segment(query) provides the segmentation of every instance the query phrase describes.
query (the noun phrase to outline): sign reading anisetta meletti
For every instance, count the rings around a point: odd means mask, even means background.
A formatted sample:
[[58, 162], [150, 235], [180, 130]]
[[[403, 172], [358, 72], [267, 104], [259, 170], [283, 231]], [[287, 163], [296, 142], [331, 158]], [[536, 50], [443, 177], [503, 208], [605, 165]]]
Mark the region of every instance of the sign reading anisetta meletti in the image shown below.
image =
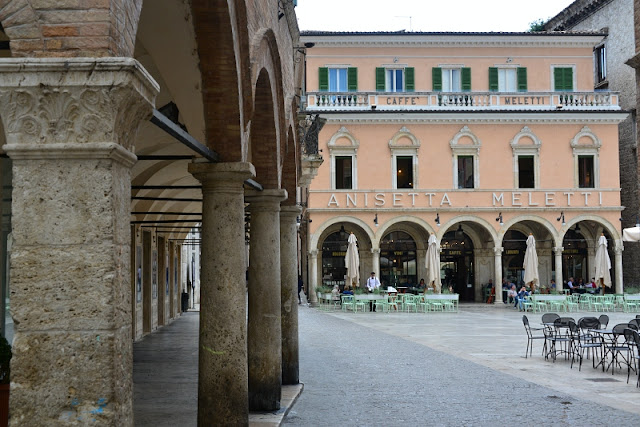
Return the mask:
[[325, 206], [329, 208], [368, 208], [395, 207], [399, 208], [460, 207], [600, 207], [616, 205], [616, 190], [573, 189], [573, 190], [541, 191], [479, 191], [469, 192], [465, 191], [445, 192], [414, 191], [392, 192], [330, 192], [312, 191], [310, 195], [316, 206]]

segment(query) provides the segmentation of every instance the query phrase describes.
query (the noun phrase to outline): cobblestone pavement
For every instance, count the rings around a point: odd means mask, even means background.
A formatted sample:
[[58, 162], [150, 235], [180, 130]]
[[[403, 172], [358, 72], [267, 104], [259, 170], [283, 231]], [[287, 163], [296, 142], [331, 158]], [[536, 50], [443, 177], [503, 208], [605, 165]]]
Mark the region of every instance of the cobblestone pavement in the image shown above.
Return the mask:
[[[283, 425], [302, 426], [369, 426], [458, 425], [471, 426], [522, 425], [569, 425], [576, 426], [603, 425], [640, 426], [640, 391], [633, 380], [626, 384], [626, 372], [613, 374], [592, 368], [587, 360], [580, 372], [561, 357], [554, 364], [541, 356], [541, 342], [535, 342], [534, 357], [525, 359], [526, 336], [522, 323], [522, 314], [508, 305], [461, 305], [460, 313], [397, 314], [324, 312], [306, 307], [300, 309], [300, 377], [305, 389], [284, 420]], [[625, 313], [610, 313], [610, 326], [635, 316]], [[527, 313], [532, 324], [540, 323], [540, 314]], [[594, 313], [570, 313], [575, 319]]]

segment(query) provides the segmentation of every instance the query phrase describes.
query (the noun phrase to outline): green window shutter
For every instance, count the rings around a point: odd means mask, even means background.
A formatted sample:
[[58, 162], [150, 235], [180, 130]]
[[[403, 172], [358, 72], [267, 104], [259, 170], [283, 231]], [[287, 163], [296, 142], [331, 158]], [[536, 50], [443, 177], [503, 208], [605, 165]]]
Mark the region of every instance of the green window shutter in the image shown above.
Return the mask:
[[433, 67], [432, 70], [432, 90], [435, 91], [442, 91], [442, 73], [441, 68], [437, 67]]
[[573, 91], [573, 68], [567, 67], [568, 68], [564, 68], [564, 78], [565, 90], [568, 91]]
[[527, 69], [524, 67], [518, 67], [517, 70], [517, 88], [519, 92], [527, 92], [528, 88], [527, 87]]
[[499, 90], [498, 79], [498, 68], [494, 67], [489, 67], [489, 91], [497, 91]]
[[467, 67], [463, 67], [461, 70], [461, 90], [464, 91], [471, 91], [471, 68]]
[[554, 70], [554, 85], [556, 91], [573, 91], [573, 69], [569, 67], [555, 67]]
[[405, 90], [408, 92], [413, 92], [415, 89], [415, 72], [413, 67], [409, 67], [405, 68]]
[[353, 92], [357, 91], [358, 90], [357, 85], [357, 68], [355, 67], [349, 67], [347, 71], [348, 77], [348, 91]]
[[554, 69], [554, 90], [556, 91], [560, 91], [564, 90], [563, 71], [561, 68], [557, 67], [555, 68]]
[[326, 67], [319, 67], [319, 90], [322, 91], [328, 91], [329, 87], [329, 77], [328, 68]]
[[376, 91], [385, 91], [386, 87], [385, 86], [385, 68], [380, 67], [376, 67]]

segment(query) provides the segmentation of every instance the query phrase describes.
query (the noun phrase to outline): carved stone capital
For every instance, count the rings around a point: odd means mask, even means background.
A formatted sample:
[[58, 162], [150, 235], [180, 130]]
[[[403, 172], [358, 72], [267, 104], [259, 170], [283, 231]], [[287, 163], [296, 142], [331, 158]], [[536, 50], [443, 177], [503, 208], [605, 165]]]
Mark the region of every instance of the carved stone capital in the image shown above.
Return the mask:
[[21, 152], [27, 150], [30, 158], [38, 155], [42, 158], [59, 156], [61, 151], [68, 149], [77, 150], [78, 146], [103, 150], [114, 143], [130, 152], [134, 152], [134, 145], [139, 124], [151, 116], [155, 97], [159, 90], [158, 86], [137, 61], [130, 58], [40, 58], [8, 58], [0, 60], [0, 73], [4, 77], [0, 82], [0, 115], [4, 125], [6, 140], [5, 151], [12, 157], [20, 157]]
[[501, 256], [501, 255], [504, 250], [504, 248], [502, 247], [495, 247], [493, 248], [494, 254], [494, 256], [499, 257], [497, 256]]

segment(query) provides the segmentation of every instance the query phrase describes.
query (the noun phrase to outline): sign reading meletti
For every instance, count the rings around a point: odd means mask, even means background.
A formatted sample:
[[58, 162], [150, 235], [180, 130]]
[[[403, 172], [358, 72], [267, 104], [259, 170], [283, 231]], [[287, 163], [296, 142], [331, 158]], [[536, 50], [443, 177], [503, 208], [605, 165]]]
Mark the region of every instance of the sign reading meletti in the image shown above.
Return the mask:
[[446, 192], [366, 192], [312, 193], [312, 201], [315, 206], [323, 205], [329, 208], [347, 208], [392, 207], [404, 208], [413, 207], [547, 207], [586, 207], [615, 206], [619, 205], [619, 193], [612, 191], [608, 192], [598, 191], [519, 191], [517, 192], [489, 192], [473, 193], [473, 198], [469, 192], [450, 193]]

